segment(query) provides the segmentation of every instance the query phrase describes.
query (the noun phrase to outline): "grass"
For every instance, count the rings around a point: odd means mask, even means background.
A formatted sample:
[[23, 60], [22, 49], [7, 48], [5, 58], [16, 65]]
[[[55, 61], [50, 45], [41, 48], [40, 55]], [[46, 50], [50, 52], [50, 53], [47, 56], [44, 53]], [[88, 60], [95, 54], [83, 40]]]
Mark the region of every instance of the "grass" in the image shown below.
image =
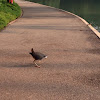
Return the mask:
[[17, 18], [21, 15], [21, 9], [18, 4], [14, 2], [13, 4], [8, 3], [7, 0], [0, 0], [0, 30], [7, 26], [8, 23]]

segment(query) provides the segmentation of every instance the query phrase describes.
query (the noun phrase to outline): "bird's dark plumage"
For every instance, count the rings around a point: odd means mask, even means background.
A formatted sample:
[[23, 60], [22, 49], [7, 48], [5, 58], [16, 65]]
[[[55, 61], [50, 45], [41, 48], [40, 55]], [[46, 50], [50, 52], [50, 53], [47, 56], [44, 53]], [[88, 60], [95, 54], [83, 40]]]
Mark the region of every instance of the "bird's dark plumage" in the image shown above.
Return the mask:
[[[39, 52], [34, 52], [33, 48], [32, 48], [30, 53], [28, 54], [31, 54], [34, 59], [34, 61], [38, 60], [42, 60], [43, 58], [47, 58], [47, 56]], [[39, 67], [36, 63], [34, 64], [38, 67]]]
[[35, 60], [40, 60], [47, 57], [47, 56], [39, 52], [34, 52], [33, 48], [32, 48], [30, 53]]

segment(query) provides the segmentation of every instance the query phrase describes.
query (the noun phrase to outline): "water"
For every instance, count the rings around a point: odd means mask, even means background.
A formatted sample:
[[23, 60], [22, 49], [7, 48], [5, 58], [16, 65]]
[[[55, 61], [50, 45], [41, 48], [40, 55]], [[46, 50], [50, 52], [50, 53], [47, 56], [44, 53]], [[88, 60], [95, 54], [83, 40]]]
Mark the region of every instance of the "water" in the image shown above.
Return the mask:
[[100, 32], [100, 0], [28, 0], [31, 1], [45, 5], [46, 5], [54, 7], [68, 11], [73, 13], [83, 18], [88, 22], [96, 29]]

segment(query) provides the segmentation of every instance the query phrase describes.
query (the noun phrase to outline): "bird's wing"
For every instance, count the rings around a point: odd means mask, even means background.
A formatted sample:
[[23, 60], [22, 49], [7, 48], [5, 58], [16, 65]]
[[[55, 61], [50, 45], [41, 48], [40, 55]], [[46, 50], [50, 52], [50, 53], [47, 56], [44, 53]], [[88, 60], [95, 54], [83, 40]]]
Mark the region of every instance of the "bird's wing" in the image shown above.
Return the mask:
[[47, 56], [39, 52], [35, 52], [35, 53], [38, 57], [43, 58]]

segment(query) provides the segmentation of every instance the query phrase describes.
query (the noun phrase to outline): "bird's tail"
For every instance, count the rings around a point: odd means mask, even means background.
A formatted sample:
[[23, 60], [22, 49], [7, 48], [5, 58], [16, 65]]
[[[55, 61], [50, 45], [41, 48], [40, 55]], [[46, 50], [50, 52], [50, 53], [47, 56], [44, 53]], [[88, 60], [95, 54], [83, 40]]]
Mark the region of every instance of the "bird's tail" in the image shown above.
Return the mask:
[[47, 56], [44, 57], [47, 58]]

